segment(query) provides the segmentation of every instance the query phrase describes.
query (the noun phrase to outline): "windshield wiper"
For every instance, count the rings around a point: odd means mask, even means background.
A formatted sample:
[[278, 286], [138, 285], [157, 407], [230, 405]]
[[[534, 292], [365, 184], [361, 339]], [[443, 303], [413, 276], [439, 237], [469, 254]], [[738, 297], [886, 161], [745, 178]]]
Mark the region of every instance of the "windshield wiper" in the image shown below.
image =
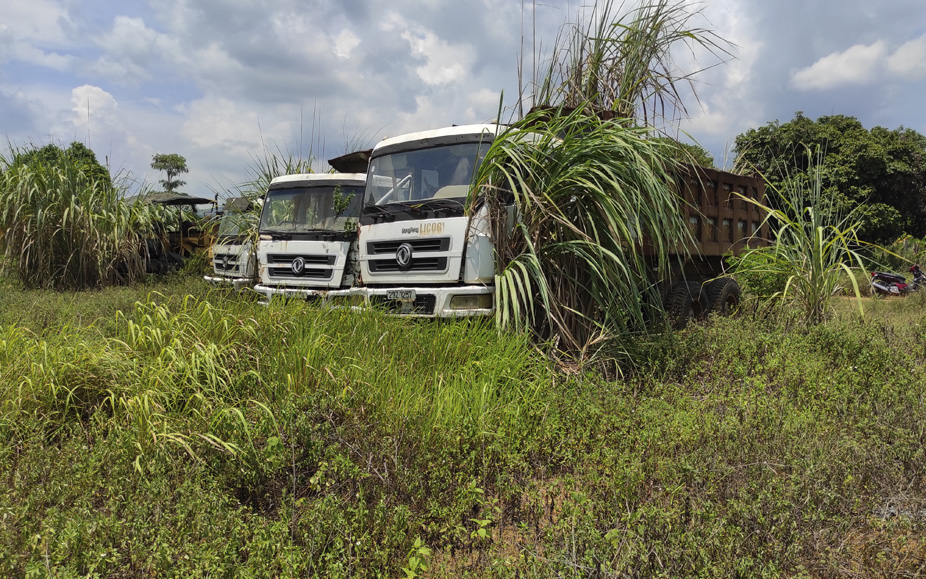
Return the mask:
[[291, 239], [291, 231], [284, 231], [276, 229], [259, 229], [259, 235], [269, 235], [275, 239]]
[[425, 199], [415, 202], [420, 207], [424, 207], [428, 209], [462, 209], [465, 205], [463, 201], [453, 198], [433, 198], [429, 199]]
[[377, 218], [381, 216], [384, 218], [387, 217], [395, 217], [390, 210], [388, 205], [366, 205], [362, 210], [361, 217], [370, 217]]

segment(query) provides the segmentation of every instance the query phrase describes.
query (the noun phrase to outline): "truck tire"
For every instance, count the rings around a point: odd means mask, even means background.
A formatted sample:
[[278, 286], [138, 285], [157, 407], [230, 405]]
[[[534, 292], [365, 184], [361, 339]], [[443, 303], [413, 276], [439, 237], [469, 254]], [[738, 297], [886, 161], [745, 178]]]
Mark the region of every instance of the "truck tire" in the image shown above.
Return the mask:
[[689, 293], [692, 299], [691, 304], [691, 317], [694, 319], [701, 319], [705, 318], [709, 311], [709, 307], [710, 303], [708, 299], [707, 290], [707, 285], [700, 282], [688, 282], [689, 289]]
[[709, 313], [714, 313], [725, 316], [730, 314], [739, 304], [741, 296], [741, 291], [739, 285], [733, 278], [727, 277], [722, 277], [712, 281], [707, 285], [706, 289]]
[[698, 282], [692, 282], [678, 281], [670, 289], [666, 299], [666, 311], [669, 322], [673, 329], [683, 329], [690, 319], [700, 319], [706, 311], [705, 304], [705, 294], [702, 290], [702, 285]]

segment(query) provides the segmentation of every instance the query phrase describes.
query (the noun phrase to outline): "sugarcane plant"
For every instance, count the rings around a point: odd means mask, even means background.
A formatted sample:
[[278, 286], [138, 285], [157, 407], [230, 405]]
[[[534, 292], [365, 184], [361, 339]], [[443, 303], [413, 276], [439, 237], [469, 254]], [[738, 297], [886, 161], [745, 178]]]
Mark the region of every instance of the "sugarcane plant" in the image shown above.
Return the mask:
[[751, 249], [736, 260], [734, 272], [747, 277], [762, 277], [782, 280], [782, 287], [763, 299], [785, 306], [796, 306], [807, 323], [816, 324], [825, 321], [832, 312], [832, 298], [844, 279], [848, 279], [860, 313], [865, 314], [855, 271], [866, 271], [866, 261], [860, 249], [867, 245], [857, 237], [863, 223], [862, 206], [845, 211], [827, 200], [823, 186], [823, 152], [804, 148], [809, 167], [806, 173], [787, 180], [783, 186], [767, 185], [774, 190], [777, 206], [773, 207], [742, 196], [747, 202], [757, 205], [767, 216], [774, 238], [768, 246]]
[[128, 187], [128, 176], [119, 174], [114, 179], [92, 159], [92, 163], [70, 153], [74, 145], [65, 152], [56, 147], [11, 149], [7, 155], [0, 155], [0, 231], [0, 251], [3, 255], [2, 268], [5, 273], [16, 275], [25, 286], [64, 289], [81, 289], [134, 282], [144, 277], [146, 241], [152, 235], [153, 209], [143, 204], [127, 202], [124, 195]]
[[681, 211], [674, 183], [675, 148], [665, 140], [651, 138], [651, 131], [612, 120], [606, 122], [578, 107], [568, 112], [535, 111], [500, 135], [490, 147], [476, 177], [477, 187], [471, 205], [488, 204], [497, 258], [496, 292], [497, 322], [502, 327], [529, 329], [541, 338], [554, 340], [560, 350], [586, 360], [615, 338], [643, 331], [662, 314], [662, 300], [656, 282], [667, 277], [671, 254], [688, 241], [689, 232]]
[[675, 61], [680, 48], [696, 57], [700, 54], [713, 61], [729, 58], [731, 44], [709, 29], [697, 26], [694, 22], [699, 13], [690, 3], [676, 0], [651, 0], [640, 3], [635, 9], [623, 12], [624, 5], [604, 0], [582, 9], [587, 17], [584, 21], [565, 25], [558, 36], [540, 79], [535, 80], [531, 99], [535, 105], [572, 107], [585, 106], [621, 119], [632, 119], [644, 126], [661, 127], [667, 119], [671, 124], [687, 114], [685, 103], [686, 89], [697, 100], [693, 77], [713, 64], [685, 72]]
[[675, 184], [679, 162], [686, 160], [675, 139], [666, 138], [665, 119], [676, 120], [685, 113], [683, 85], [690, 85], [694, 72], [682, 73], [672, 57], [678, 46], [725, 58], [728, 44], [709, 30], [692, 25], [696, 12], [684, 1], [651, 0], [628, 12], [608, 0], [589, 7], [585, 23], [567, 24], [557, 39], [542, 78], [534, 81], [529, 95], [534, 108], [496, 138], [479, 170], [470, 207], [489, 206], [496, 251], [496, 317], [501, 327], [529, 328], [539, 338], [552, 340], [559, 352], [579, 361], [591, 359], [606, 351], [621, 357], [630, 336], [659, 326], [664, 314], [659, 284], [668, 279], [672, 256], [684, 252], [690, 238]]

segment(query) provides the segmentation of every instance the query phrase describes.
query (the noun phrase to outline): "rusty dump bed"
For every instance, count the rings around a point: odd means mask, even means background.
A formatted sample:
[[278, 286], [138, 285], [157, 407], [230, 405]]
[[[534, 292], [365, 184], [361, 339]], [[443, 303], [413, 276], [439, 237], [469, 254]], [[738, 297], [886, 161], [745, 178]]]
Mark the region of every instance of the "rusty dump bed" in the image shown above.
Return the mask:
[[679, 179], [684, 202], [682, 206], [685, 218], [695, 242], [688, 249], [692, 257], [699, 256], [704, 258], [719, 257], [729, 253], [737, 254], [746, 248], [747, 239], [750, 247], [767, 246], [769, 237], [768, 224], [762, 225], [766, 214], [759, 207], [747, 201], [745, 197], [765, 204], [765, 184], [761, 178], [734, 174], [719, 170], [685, 165]]

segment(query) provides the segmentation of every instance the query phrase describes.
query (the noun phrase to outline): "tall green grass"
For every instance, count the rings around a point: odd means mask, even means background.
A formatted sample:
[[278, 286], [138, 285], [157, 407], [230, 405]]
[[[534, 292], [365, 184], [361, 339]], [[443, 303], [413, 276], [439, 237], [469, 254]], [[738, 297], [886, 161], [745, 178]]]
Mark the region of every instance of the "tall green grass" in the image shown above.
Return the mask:
[[[253, 410], [293, 396], [318, 396], [320, 392], [350, 406], [367, 406], [387, 417], [390, 425], [409, 423], [427, 434], [436, 428], [460, 429], [474, 434], [492, 431], [519, 413], [519, 401], [532, 399], [535, 390], [533, 356], [527, 341], [516, 336], [500, 339], [488, 323], [418, 324], [410, 321], [387, 319], [378, 314], [294, 307], [263, 307], [244, 299], [219, 306], [188, 296], [178, 301], [151, 296], [126, 313], [118, 312], [114, 335], [62, 326], [55, 335], [38, 335], [17, 325], [8, 325], [0, 342], [0, 360], [6, 368], [0, 420], [10, 425], [22, 420], [42, 419], [53, 425], [92, 419], [134, 429], [140, 456], [161, 442], [178, 443], [193, 455], [210, 444], [231, 451], [212, 427], [248, 407]], [[461, 345], [461, 332], [471, 339]]]
[[686, 114], [682, 86], [686, 85], [694, 91], [693, 79], [699, 71], [683, 71], [673, 59], [680, 49], [687, 51], [701, 50], [717, 57], [729, 56], [728, 43], [711, 30], [692, 25], [700, 11], [687, 3], [670, 0], [648, 0], [626, 11], [624, 3], [602, 0], [580, 9], [585, 21], [568, 24], [557, 38], [543, 77], [536, 85], [533, 100], [537, 105], [576, 107], [588, 106], [597, 111], [609, 111], [617, 118], [632, 119], [642, 126], [657, 127], [676, 123], [680, 115]]
[[[689, 237], [673, 184], [674, 150], [665, 140], [650, 138], [650, 132], [614, 121], [603, 121], [580, 108], [569, 112], [537, 111], [504, 132], [493, 142], [478, 173], [476, 202], [487, 201], [493, 221], [492, 229], [498, 261], [496, 318], [501, 327], [529, 328], [542, 339], [554, 340], [558, 349], [579, 362], [594, 359], [597, 355], [613, 356], [629, 346], [628, 336], [643, 331], [662, 314], [662, 302], [657, 283], [669, 277], [669, 255]], [[518, 212], [514, 221], [506, 208], [513, 203]]]
[[[637, 372], [617, 382], [590, 372], [560, 373], [522, 336], [500, 333], [486, 323], [402, 320], [367, 312], [317, 309], [304, 304], [260, 306], [243, 296], [201, 291], [187, 298], [180, 282], [138, 292], [134, 306], [124, 288], [78, 294], [65, 304], [58, 294], [4, 286], [3, 306], [48, 301], [46, 306], [4, 308], [0, 336], [0, 504], [0, 575], [120, 575], [395, 576], [427, 566], [431, 576], [770, 576], [913, 575], [924, 562], [921, 483], [926, 395], [918, 372], [926, 359], [922, 305], [912, 300], [880, 301], [864, 321], [846, 311], [808, 329], [799, 312], [714, 319], [651, 342]], [[63, 311], [57, 320], [45, 315], [52, 305]]]
[[[106, 285], [131, 283], [145, 276], [145, 240], [152, 235], [151, 209], [141, 204], [128, 204], [123, 199], [126, 180], [117, 178], [114, 186], [78, 160], [66, 156], [51, 160], [35, 155], [29, 156], [23, 151], [12, 150], [8, 155], [0, 158], [0, 220], [2, 260], [0, 266], [5, 273], [14, 273], [26, 286], [62, 289], [81, 289]], [[29, 158], [28, 163], [17, 162], [21, 158]]]
[[[759, 206], [767, 214], [766, 221], [771, 224], [774, 237], [769, 246], [752, 249], [738, 258], [734, 272], [754, 279], [776, 291], [764, 299], [796, 305], [809, 323], [820, 323], [830, 315], [832, 298], [841, 288], [840, 283], [848, 281], [856, 298], [861, 298], [861, 290], [855, 272], [865, 270], [866, 259], [858, 249], [862, 245], [857, 234], [862, 224], [858, 210], [843, 214], [827, 202], [822, 187], [822, 164], [819, 158], [817, 163], [811, 167], [808, 178], [791, 180], [786, 189], [775, 192], [781, 206], [773, 208], [743, 197], [743, 199]], [[860, 313], [864, 313], [861, 300], [857, 300]], [[782, 283], [780, 290], [774, 286]]]

